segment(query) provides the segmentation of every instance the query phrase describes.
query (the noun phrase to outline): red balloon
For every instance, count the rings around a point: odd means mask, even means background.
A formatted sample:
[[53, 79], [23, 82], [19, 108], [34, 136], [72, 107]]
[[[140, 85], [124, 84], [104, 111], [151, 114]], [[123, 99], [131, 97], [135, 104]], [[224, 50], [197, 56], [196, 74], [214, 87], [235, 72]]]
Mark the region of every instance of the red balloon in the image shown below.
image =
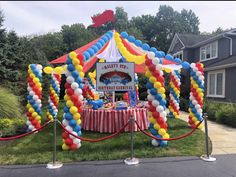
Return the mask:
[[158, 118], [156, 118], [156, 120], [159, 124], [160, 125], [164, 123], [165, 123], [164, 119], [160, 117]]
[[72, 139], [68, 137], [69, 138], [65, 139], [65, 144], [69, 146], [73, 144], [73, 140]]
[[78, 54], [77, 57], [80, 61], [82, 60], [83, 61], [84, 60], [84, 56], [82, 54]]
[[69, 138], [69, 134], [67, 132], [63, 132], [62, 134], [62, 138], [65, 139]]
[[68, 88], [70, 89], [67, 89], [67, 94], [69, 95], [73, 95], [74, 94], [74, 90], [72, 88]]
[[70, 150], [74, 150], [73, 151], [77, 150], [77, 145], [76, 144], [72, 144], [69, 146]]
[[65, 87], [66, 89], [71, 88], [70, 84], [66, 82], [65, 85]]
[[153, 72], [157, 69], [156, 68], [155, 65], [151, 64], [149, 66], [149, 70]]
[[156, 110], [154, 113], [153, 111], [153, 117], [157, 118], [161, 116], [160, 115]]
[[128, 98], [128, 92], [126, 92], [123, 96], [123, 100], [128, 100], [129, 96]]
[[160, 127], [164, 129], [167, 129], [168, 127], [168, 126], [165, 122], [161, 124], [160, 123]]
[[152, 62], [150, 59], [146, 59], [145, 64], [148, 66], [153, 63]]
[[39, 124], [36, 124], [35, 128], [38, 129], [42, 126], [38, 123]]

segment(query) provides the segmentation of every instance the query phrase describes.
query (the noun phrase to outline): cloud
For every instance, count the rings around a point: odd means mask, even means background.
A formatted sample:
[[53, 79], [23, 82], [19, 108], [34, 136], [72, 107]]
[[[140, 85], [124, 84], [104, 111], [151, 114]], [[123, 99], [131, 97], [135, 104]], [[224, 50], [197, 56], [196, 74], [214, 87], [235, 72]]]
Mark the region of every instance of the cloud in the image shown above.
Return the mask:
[[175, 10], [180, 11], [184, 8], [193, 10], [200, 20], [200, 31], [206, 31], [210, 32], [218, 27], [227, 28], [234, 27], [232, 19], [236, 19], [236, 2], [227, 2], [219, 1], [215, 2], [201, 1], [133, 1], [37, 1], [33, 2], [27, 1], [14, 1], [16, 2], [8, 1], [0, 1], [0, 7], [3, 11], [5, 15], [5, 19], [4, 26], [9, 30], [15, 30], [18, 34], [22, 35], [39, 33], [43, 33], [60, 30], [61, 26], [65, 24], [70, 25], [74, 23], [82, 23], [87, 26], [92, 24], [91, 16], [97, 13], [102, 12], [107, 9], [115, 10], [115, 7], [120, 6], [124, 7], [124, 9], [128, 14], [129, 18], [145, 14], [150, 14], [155, 15], [158, 11], [159, 5], [164, 5], [164, 4], [172, 6]]

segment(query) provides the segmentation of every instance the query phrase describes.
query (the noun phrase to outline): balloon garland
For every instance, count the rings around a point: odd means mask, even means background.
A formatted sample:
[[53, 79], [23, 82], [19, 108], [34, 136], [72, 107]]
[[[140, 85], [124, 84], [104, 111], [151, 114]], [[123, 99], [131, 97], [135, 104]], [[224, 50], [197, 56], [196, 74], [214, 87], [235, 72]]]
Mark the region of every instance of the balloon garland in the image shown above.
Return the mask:
[[[193, 128], [202, 120], [202, 116], [203, 108], [202, 110], [203, 105], [204, 89], [204, 73], [203, 64], [201, 63], [191, 63], [190, 67], [190, 78], [191, 84], [189, 102], [189, 122], [188, 120], [189, 125]], [[197, 128], [203, 128], [203, 124], [202, 124]]]
[[[145, 76], [150, 79], [148, 79], [146, 86], [148, 90], [148, 94], [147, 98], [148, 100], [149, 114], [150, 125], [149, 123], [149, 129], [152, 134], [153, 135], [159, 138], [169, 138], [169, 134], [167, 132], [167, 125], [166, 120], [167, 122], [166, 114], [165, 109], [166, 111], [166, 98], [164, 84], [164, 80], [162, 68], [160, 65], [160, 59], [155, 57], [155, 55], [153, 52], [149, 52], [145, 62], [146, 66], [146, 71]], [[157, 145], [163, 146], [167, 145], [167, 141], [160, 141], [152, 140], [152, 144], [155, 146], [159, 146]]]
[[[81, 117], [83, 96], [82, 95], [82, 79], [84, 78], [83, 67], [83, 62], [84, 56], [80, 54], [77, 55], [75, 52], [71, 52], [68, 56], [66, 63], [67, 64], [67, 68], [65, 73], [66, 77], [66, 81], [65, 85], [66, 91], [64, 98], [65, 102], [64, 113], [62, 122], [68, 131], [76, 135], [81, 136]], [[66, 132], [64, 131], [62, 134], [63, 142], [62, 149], [65, 150], [75, 150], [80, 148], [81, 146], [81, 141], [70, 135]]]
[[58, 112], [58, 108], [60, 92], [61, 76], [62, 71], [63, 73], [63, 68], [61, 67], [56, 67], [54, 70], [50, 67], [46, 67], [45, 66], [44, 71], [46, 74], [50, 74], [50, 91], [48, 99], [48, 107], [47, 116], [47, 120], [51, 120], [51, 121], [55, 118], [56, 118]]
[[179, 118], [179, 109], [180, 109], [179, 105], [180, 99], [179, 100], [180, 94], [180, 83], [181, 85], [180, 79], [181, 75], [180, 77], [180, 72], [177, 70], [173, 70], [172, 72], [171, 70], [170, 77], [170, 83], [169, 81], [170, 89], [170, 95], [169, 93], [170, 101], [169, 106], [170, 116], [175, 118]]
[[129, 62], [135, 62], [137, 64], [141, 64], [145, 62], [145, 58], [146, 54], [140, 55], [135, 55], [129, 52], [122, 42], [122, 40], [119, 33], [115, 32], [114, 36], [117, 46], [118, 49], [124, 58]]
[[27, 97], [27, 112], [26, 114], [28, 119], [26, 123], [28, 127], [28, 131], [32, 131], [41, 127], [41, 123], [42, 109], [41, 111], [42, 106], [41, 102], [42, 96], [42, 65], [38, 64], [30, 64], [28, 67], [28, 84], [27, 89], [29, 94]]

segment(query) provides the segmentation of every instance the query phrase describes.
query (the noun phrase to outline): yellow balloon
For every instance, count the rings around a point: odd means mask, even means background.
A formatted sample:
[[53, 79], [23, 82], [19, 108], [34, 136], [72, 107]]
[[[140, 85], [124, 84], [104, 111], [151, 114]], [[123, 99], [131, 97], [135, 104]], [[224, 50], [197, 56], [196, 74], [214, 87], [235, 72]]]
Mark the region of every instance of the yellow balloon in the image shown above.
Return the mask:
[[70, 113], [73, 114], [77, 113], [78, 111], [77, 107], [73, 106], [71, 107], [70, 108]]
[[163, 135], [163, 138], [167, 139], [170, 138], [169, 134], [167, 133]]
[[150, 83], [151, 82], [152, 83], [156, 82], [156, 78], [152, 76], [149, 78]]
[[79, 73], [79, 74], [81, 78], [85, 78], [84, 77], [85, 74], [82, 72]]
[[61, 67], [56, 67], [54, 70], [55, 73], [58, 74], [62, 74], [63, 70], [63, 68]]
[[41, 117], [39, 115], [35, 118], [37, 121], [41, 120]]
[[67, 65], [64, 65], [63, 67], [63, 71], [67, 71]]
[[165, 92], [165, 88], [164, 87], [160, 87], [158, 91], [159, 93], [164, 94]]
[[69, 150], [69, 147], [64, 143], [63, 142], [62, 149], [65, 150]]
[[29, 107], [29, 112], [32, 113], [36, 111], [31, 107], [30, 109]]
[[164, 136], [166, 134], [166, 130], [162, 128], [158, 130], [158, 134], [161, 134], [159, 135]]
[[81, 62], [77, 59], [75, 59], [72, 61], [73, 65], [79, 65], [80, 63]]
[[75, 113], [74, 115], [73, 113], [73, 118], [77, 120], [80, 119], [81, 115], [79, 113]]
[[204, 126], [205, 125], [201, 124], [197, 127], [200, 129], [202, 129]]
[[53, 68], [48, 66], [44, 68], [43, 71], [47, 74], [51, 74], [53, 72]]
[[74, 105], [72, 101], [70, 100], [66, 101], [67, 108], [68, 107], [72, 107]]
[[143, 56], [137, 56], [135, 60], [135, 63], [140, 65], [140, 64], [144, 63], [145, 59], [145, 55], [141, 55]]
[[76, 70], [80, 72], [84, 71], [83, 70], [83, 67], [81, 65], [77, 65], [76, 67], [75, 65]]
[[32, 72], [30, 75], [30, 78], [35, 78], [35, 76]]
[[77, 122], [78, 125], [82, 124], [81, 123], [81, 119], [78, 119]]
[[70, 52], [69, 55], [71, 59], [73, 59], [77, 57], [77, 56], [76, 52], [72, 51], [74, 52]]
[[38, 113], [37, 112], [33, 112], [32, 114], [32, 118], [33, 116], [34, 118], [38, 116]]
[[146, 71], [145, 74], [145, 76], [149, 78], [149, 77], [153, 76], [152, 75], [150, 71]]
[[156, 123], [156, 119], [154, 117], [150, 117], [149, 119], [150, 123], [156, 124], [154, 123]]
[[155, 82], [154, 84], [154, 88], [158, 89], [162, 86], [160, 82]]
[[155, 123], [154, 126], [155, 129], [158, 130], [160, 129], [160, 125], [157, 123]]
[[28, 109], [32, 106], [28, 103], [27, 105], [26, 105], [27, 110]]

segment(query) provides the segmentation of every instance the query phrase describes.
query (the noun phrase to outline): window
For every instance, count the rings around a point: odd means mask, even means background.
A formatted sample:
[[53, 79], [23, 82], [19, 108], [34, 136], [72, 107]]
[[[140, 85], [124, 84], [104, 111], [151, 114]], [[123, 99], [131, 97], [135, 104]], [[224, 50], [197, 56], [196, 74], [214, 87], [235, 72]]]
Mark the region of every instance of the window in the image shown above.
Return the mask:
[[200, 48], [200, 57], [201, 61], [207, 60], [215, 58], [217, 58], [218, 48], [218, 42], [213, 42], [215, 43], [212, 43]]
[[183, 51], [179, 51], [181, 52], [178, 52], [174, 54], [173, 55], [174, 58], [178, 58], [182, 60], [183, 60]]
[[208, 78], [207, 95], [210, 97], [224, 97], [225, 93], [225, 70], [220, 70], [218, 71], [213, 71], [208, 73]]

